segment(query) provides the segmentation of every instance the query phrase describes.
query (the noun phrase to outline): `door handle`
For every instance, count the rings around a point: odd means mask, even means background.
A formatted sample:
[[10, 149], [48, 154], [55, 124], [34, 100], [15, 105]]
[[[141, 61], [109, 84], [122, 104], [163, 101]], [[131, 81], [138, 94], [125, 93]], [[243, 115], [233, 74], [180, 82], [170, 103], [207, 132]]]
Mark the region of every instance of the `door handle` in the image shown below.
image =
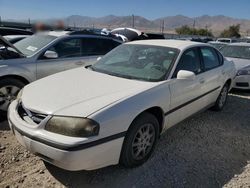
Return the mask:
[[202, 78], [198, 81], [202, 84], [205, 83], [205, 79], [203, 78]]
[[84, 65], [85, 63], [86, 62], [79, 61], [74, 64], [79, 65]]

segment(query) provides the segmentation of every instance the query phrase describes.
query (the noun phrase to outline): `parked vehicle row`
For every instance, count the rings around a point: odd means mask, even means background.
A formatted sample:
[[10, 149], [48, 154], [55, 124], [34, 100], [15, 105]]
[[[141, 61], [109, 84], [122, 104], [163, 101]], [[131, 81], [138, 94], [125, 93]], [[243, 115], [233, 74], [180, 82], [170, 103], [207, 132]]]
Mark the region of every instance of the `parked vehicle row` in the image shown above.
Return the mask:
[[[11, 129], [20, 143], [29, 150], [48, 162], [64, 169], [71, 170], [90, 170], [120, 163], [127, 167], [133, 167], [143, 164], [152, 154], [160, 135], [166, 130], [181, 121], [203, 109], [211, 107], [216, 110], [222, 110], [226, 102], [228, 92], [231, 88], [236, 72], [234, 64], [223, 57], [220, 52], [208, 44], [187, 41], [167, 40], [140, 40], [120, 45], [91, 66], [74, 69], [52, 75], [27, 85], [19, 93], [17, 99], [12, 102], [8, 111], [8, 119]], [[23, 53], [35, 50], [34, 45], [32, 48], [25, 46]], [[50, 57], [55, 55], [55, 51], [49, 53]], [[74, 46], [72, 41], [70, 47]], [[46, 48], [43, 53], [50, 48]]]
[[161, 38], [165, 36], [153, 34], [147, 34], [131, 28], [118, 28], [111, 31], [105, 30], [83, 30], [54, 31], [38, 33], [29, 37], [16, 35], [0, 37], [0, 110], [4, 111], [8, 110], [8, 119], [11, 129], [20, 143], [45, 161], [67, 170], [90, 170], [120, 163], [127, 167], [134, 167], [142, 164], [151, 156], [160, 135], [169, 128], [192, 115], [206, 108], [211, 108], [218, 111], [223, 109], [227, 99], [227, 94], [231, 88], [250, 89], [250, 45], [222, 39], [208, 44], [200, 43], [196, 39], [170, 40], [145, 40], [143, 39]]

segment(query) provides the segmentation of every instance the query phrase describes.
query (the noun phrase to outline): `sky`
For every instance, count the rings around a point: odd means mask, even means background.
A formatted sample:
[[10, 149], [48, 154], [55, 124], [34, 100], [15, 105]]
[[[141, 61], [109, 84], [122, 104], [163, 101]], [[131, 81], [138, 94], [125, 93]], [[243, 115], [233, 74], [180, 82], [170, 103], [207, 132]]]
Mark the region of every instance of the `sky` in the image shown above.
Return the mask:
[[185, 16], [194, 17], [204, 15], [223, 15], [238, 18], [250, 19], [250, 0], [122, 0], [124, 1], [118, 0], [0, 0], [0, 15], [2, 20], [7, 19], [38, 19], [63, 18], [72, 15], [78, 15], [94, 17], [100, 17], [108, 15], [126, 16], [131, 14], [142, 16], [148, 19], [154, 19], [167, 16], [172, 16], [180, 14]]

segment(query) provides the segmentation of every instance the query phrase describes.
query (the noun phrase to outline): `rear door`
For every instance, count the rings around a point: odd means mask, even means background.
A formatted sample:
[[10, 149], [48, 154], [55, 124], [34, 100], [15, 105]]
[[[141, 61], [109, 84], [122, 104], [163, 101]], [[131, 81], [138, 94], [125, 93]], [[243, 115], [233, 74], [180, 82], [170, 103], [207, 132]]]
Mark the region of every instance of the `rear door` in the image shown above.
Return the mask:
[[224, 75], [225, 73], [223, 69], [223, 58], [214, 48], [210, 47], [202, 47], [201, 46], [200, 51], [202, 62], [204, 83], [202, 85], [202, 89], [204, 93], [208, 93], [206, 99], [205, 97], [206, 103], [206, 105], [210, 105], [211, 103], [215, 102], [219, 94], [221, 88], [220, 88], [223, 84], [224, 79]]
[[[199, 50], [198, 48], [192, 48], [185, 51], [182, 55], [180, 60], [177, 65], [174, 73], [170, 82], [171, 99], [170, 110], [165, 114], [168, 119], [167, 128], [168, 128], [183, 120], [194, 113], [198, 111], [204, 107], [204, 103], [201, 97], [202, 93], [203, 93], [202, 86], [204, 78]], [[181, 70], [186, 70], [194, 72], [196, 76], [194, 80], [185, 80], [177, 79], [177, 73]]]

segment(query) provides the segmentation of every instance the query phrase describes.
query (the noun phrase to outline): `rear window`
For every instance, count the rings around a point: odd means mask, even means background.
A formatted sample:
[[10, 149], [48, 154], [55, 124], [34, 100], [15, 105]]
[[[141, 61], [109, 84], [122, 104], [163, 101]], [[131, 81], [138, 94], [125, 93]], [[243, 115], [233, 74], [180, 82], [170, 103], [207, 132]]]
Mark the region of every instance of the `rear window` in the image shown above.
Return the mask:
[[240, 46], [228, 45], [230, 46], [225, 46], [225, 47], [221, 49], [221, 53], [226, 57], [237, 58], [246, 59], [250, 59], [250, 46]]

